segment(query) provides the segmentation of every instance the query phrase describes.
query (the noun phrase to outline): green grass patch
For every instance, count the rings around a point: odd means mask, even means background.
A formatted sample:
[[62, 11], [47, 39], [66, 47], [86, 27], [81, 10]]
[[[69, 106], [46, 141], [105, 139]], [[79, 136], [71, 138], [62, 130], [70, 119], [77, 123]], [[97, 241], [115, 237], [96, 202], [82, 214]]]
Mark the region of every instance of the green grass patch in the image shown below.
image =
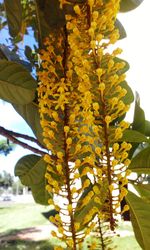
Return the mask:
[[0, 249], [7, 250], [53, 250], [54, 248], [50, 243], [49, 241], [41, 241], [37, 242], [27, 241], [18, 240], [14, 240], [12, 241], [6, 242], [1, 244], [2, 249], [1, 247]]
[[[42, 215], [42, 212], [46, 212], [50, 210], [50, 205], [49, 207], [43, 206], [36, 204], [28, 203], [30, 204], [13, 204], [9, 206], [5, 207], [1, 205], [0, 210], [0, 233], [4, 235], [13, 235], [21, 229], [45, 225], [51, 226], [50, 222]], [[50, 238], [52, 239], [36, 242], [32, 241], [18, 240], [14, 240], [2, 241], [0, 244], [0, 249], [5, 250], [53, 250], [55, 245], [60, 245], [60, 242], [55, 238]], [[113, 245], [112, 249], [119, 250], [141, 250], [133, 235], [123, 237], [125, 232], [133, 232], [132, 227], [130, 223], [127, 224], [122, 222], [119, 227], [119, 229], [122, 233], [122, 237], [117, 236], [113, 237]], [[87, 244], [84, 245], [82, 250], [87, 250]], [[89, 237], [87, 241], [93, 241], [93, 237]]]
[[33, 203], [34, 204], [31, 203], [27, 204], [13, 204], [9, 206], [6, 207], [2, 206], [0, 208], [0, 233], [6, 234], [10, 231], [15, 229], [15, 230], [38, 226], [44, 225], [48, 225], [50, 224], [48, 220], [42, 215], [42, 212], [46, 212], [46, 211], [50, 210], [50, 207], [41, 206]]

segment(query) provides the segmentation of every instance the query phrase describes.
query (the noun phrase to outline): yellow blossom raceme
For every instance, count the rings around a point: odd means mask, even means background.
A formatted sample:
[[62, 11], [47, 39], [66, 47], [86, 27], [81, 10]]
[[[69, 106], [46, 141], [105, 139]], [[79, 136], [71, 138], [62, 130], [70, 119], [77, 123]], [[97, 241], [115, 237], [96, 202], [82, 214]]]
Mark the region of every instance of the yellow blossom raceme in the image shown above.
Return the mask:
[[[54, 157], [53, 171], [58, 174], [59, 173], [64, 185], [58, 184], [50, 172], [47, 176], [49, 184], [58, 195], [65, 190], [66, 204], [66, 208], [71, 224], [66, 228], [69, 232], [65, 235], [64, 221], [55, 219], [59, 225], [59, 230], [68, 247], [75, 250], [80, 241], [77, 232], [81, 225], [74, 223], [74, 208], [76, 205], [73, 201], [73, 195], [80, 193], [71, 186], [78, 177], [83, 178], [81, 185], [82, 192], [94, 182], [93, 191], [89, 191], [83, 200], [83, 207], [93, 198], [97, 204], [102, 204], [99, 196], [99, 190], [96, 184], [106, 182], [107, 189], [106, 194], [107, 203], [105, 207], [107, 208], [105, 219], [110, 220], [110, 227], [113, 231], [115, 226], [113, 217], [116, 213], [115, 209], [118, 205], [113, 196], [113, 192], [119, 180], [119, 174], [123, 168], [125, 161], [127, 166], [127, 152], [131, 146], [121, 148], [119, 144], [115, 144], [121, 137], [126, 126], [120, 122], [117, 122], [117, 127], [114, 128], [113, 122], [127, 111], [128, 107], [122, 100], [126, 93], [121, 84], [124, 78], [121, 74], [119, 70], [125, 67], [124, 63], [116, 62], [116, 55], [121, 51], [118, 49], [111, 53], [107, 52], [107, 47], [118, 39], [118, 32], [115, 28], [115, 22], [117, 13], [119, 9], [119, 0], [113, 0], [107, 1], [99, 0], [89, 0], [85, 3], [77, 5], [70, 1], [60, 0], [60, 7], [70, 4], [75, 13], [74, 15], [66, 15], [66, 31], [56, 39], [52, 36], [46, 41], [47, 51], [42, 53], [44, 74], [39, 74], [39, 79], [42, 83], [39, 89], [39, 102], [41, 118], [41, 123], [44, 133], [45, 141], [48, 148], [52, 153]], [[84, 223], [88, 223], [90, 230], [86, 231], [90, 232], [95, 225], [90, 223], [98, 212], [98, 209], [94, 207], [83, 219]], [[50, 120], [50, 128], [45, 130], [44, 120]], [[69, 164], [69, 158], [73, 161], [72, 167]], [[61, 132], [62, 140], [57, 138]], [[63, 45], [63, 40], [67, 38], [67, 42]], [[125, 191], [121, 191], [121, 196], [125, 195]], [[67, 44], [67, 48], [63, 49], [61, 48]], [[48, 44], [51, 39], [53, 44]], [[55, 43], [58, 48], [55, 50]], [[119, 163], [122, 167], [117, 167]], [[67, 50], [65, 59], [64, 54]]]

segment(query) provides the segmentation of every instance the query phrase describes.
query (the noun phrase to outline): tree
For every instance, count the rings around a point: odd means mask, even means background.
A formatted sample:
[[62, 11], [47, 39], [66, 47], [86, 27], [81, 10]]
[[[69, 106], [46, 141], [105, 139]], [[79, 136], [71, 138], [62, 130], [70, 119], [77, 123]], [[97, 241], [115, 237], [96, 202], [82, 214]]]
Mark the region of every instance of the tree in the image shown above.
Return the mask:
[[7, 140], [1, 140], [0, 143], [0, 154], [4, 154], [6, 156], [12, 151], [15, 145], [9, 142], [8, 138]]
[[[0, 78], [0, 97], [4, 100], [10, 102], [18, 113], [24, 118], [31, 128], [36, 138], [34, 138], [1, 128], [1, 133], [15, 143], [28, 148], [36, 154], [25, 156], [18, 161], [15, 168], [15, 174], [20, 177], [22, 184], [30, 187], [35, 201], [44, 204], [54, 204], [53, 215], [49, 218], [58, 228], [59, 236], [53, 231], [52, 236], [58, 236], [66, 243], [66, 249], [82, 249], [82, 243], [87, 235], [94, 231], [98, 241], [94, 240], [90, 247], [92, 249], [107, 249], [108, 243], [105, 231], [114, 231], [117, 223], [116, 216], [124, 213], [130, 208], [131, 218], [137, 241], [143, 249], [148, 249], [150, 242], [148, 228], [149, 208], [149, 184], [141, 184], [138, 179], [136, 181], [128, 180], [131, 172], [149, 174], [149, 148], [150, 123], [145, 118], [144, 112], [140, 106], [140, 100], [138, 94], [135, 99], [135, 110], [132, 124], [126, 124], [125, 115], [134, 99], [133, 92], [125, 80], [125, 73], [129, 68], [129, 64], [124, 60], [120, 58], [121, 50], [118, 48], [109, 53], [109, 46], [126, 35], [124, 28], [116, 17], [119, 10], [123, 12], [130, 11], [138, 6], [143, 0], [107, 0], [97, 1], [91, 0], [65, 1], [61, 0], [45, 1], [19, 0], [15, 1], [5, 0], [1, 7], [1, 27], [9, 26], [10, 40], [13, 49], [11, 53], [6, 45], [1, 45]], [[18, 57], [19, 50], [18, 42], [22, 40], [24, 35], [29, 32], [29, 27], [32, 27], [37, 45], [34, 52], [28, 45], [24, 48], [25, 62]], [[139, 198], [133, 193], [127, 191], [126, 186], [129, 181], [133, 184], [139, 194]], [[23, 142], [19, 138], [34, 141], [40, 148], [35, 148]], [[127, 203], [119, 210], [120, 204], [125, 198]], [[57, 195], [63, 201], [57, 204]], [[109, 226], [105, 224], [109, 221]]]
[[13, 178], [10, 173], [8, 173], [5, 171], [3, 171], [0, 175], [0, 187], [3, 187], [4, 189], [8, 189], [8, 187], [12, 187], [14, 181]]

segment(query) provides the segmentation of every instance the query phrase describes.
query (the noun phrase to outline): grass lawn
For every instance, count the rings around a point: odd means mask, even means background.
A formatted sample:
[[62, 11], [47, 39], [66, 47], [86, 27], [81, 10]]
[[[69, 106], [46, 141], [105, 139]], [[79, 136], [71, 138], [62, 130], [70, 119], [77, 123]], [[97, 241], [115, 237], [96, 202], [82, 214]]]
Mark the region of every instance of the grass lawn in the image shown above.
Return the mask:
[[[10, 235], [19, 230], [22, 229], [33, 227], [47, 225], [51, 226], [49, 222], [42, 214], [42, 212], [46, 212], [50, 210], [50, 207], [46, 207], [38, 205], [33, 203], [27, 204], [13, 204], [9, 206], [0, 205], [0, 234], [5, 235]], [[59, 245], [58, 239], [53, 238], [49, 240], [40, 241], [36, 242], [35, 241], [15, 240], [10, 240], [0, 243], [0, 250], [53, 250], [55, 245]], [[113, 241], [113, 245], [117, 246], [112, 249], [119, 250], [141, 250], [134, 237], [132, 233], [132, 229], [131, 224], [121, 223], [119, 229], [121, 233], [121, 237], [114, 237]], [[87, 250], [86, 244], [83, 248], [83, 250]], [[127, 231], [129, 234], [125, 237]], [[89, 238], [90, 242], [92, 238]]]
[[46, 212], [46, 211], [50, 210], [50, 207], [43, 206], [32, 203], [24, 204], [12, 204], [9, 206], [5, 206], [5, 203], [1, 203], [0, 210], [0, 233], [8, 233], [9, 231], [21, 229], [31, 227], [43, 225], [49, 225], [49, 221], [47, 219], [46, 220], [42, 214], [42, 212]]

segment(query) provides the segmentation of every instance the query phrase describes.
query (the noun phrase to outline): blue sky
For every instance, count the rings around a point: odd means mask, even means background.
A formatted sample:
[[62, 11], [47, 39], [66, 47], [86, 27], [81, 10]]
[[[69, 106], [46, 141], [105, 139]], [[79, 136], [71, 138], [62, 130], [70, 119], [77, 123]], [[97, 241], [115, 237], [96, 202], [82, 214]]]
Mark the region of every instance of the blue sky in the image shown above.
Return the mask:
[[[146, 118], [150, 120], [150, 64], [150, 28], [149, 30], [150, 18], [149, 12], [150, 8], [150, 1], [146, 0], [135, 10], [127, 13], [119, 14], [119, 19], [124, 26], [127, 32], [127, 39], [121, 40], [118, 44], [119, 47], [123, 48], [124, 53], [120, 56], [129, 62], [130, 66], [130, 69], [127, 74], [127, 79], [129, 84], [132, 88], [135, 92], [135, 90], [139, 92], [141, 97], [141, 104], [144, 109], [146, 114]], [[21, 117], [14, 111], [10, 104], [0, 101], [0, 118], [1, 116], [0, 126], [4, 126], [8, 129], [13, 130], [17, 132], [22, 132], [28, 134], [32, 134], [31, 130]], [[14, 168], [15, 164], [20, 157], [31, 152], [22, 148], [17, 146], [15, 150], [8, 155], [7, 157], [0, 155], [0, 171], [4, 169], [12, 173]], [[26, 37], [22, 46], [27, 42], [28, 44], [33, 41]], [[132, 108], [128, 117], [129, 120], [132, 121]], [[4, 33], [2, 37], [0, 33], [0, 43], [4, 38]]]

